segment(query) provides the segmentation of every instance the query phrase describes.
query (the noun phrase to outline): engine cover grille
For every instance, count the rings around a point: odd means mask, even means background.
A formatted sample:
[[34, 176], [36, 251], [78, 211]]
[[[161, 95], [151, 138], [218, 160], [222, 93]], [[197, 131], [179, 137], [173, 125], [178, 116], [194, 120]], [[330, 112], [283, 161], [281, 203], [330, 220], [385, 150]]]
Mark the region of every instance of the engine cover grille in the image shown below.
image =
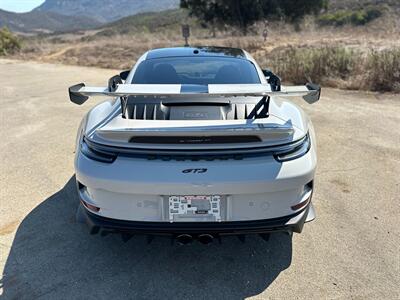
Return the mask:
[[124, 114], [126, 118], [138, 120], [235, 120], [268, 118], [268, 98], [250, 97], [245, 97], [230, 99], [214, 99], [205, 101], [187, 100], [179, 100], [141, 97], [129, 97], [126, 105]]

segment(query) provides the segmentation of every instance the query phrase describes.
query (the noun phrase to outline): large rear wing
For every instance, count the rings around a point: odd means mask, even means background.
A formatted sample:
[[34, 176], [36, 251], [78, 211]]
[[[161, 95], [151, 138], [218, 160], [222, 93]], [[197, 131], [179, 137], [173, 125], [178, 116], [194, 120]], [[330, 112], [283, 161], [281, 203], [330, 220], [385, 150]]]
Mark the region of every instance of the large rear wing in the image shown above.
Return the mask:
[[117, 82], [113, 81], [108, 87], [90, 87], [82, 83], [69, 87], [70, 100], [74, 103], [81, 105], [91, 96], [104, 96], [117, 97], [140, 96], [163, 97], [172, 97], [176, 98], [181, 97], [205, 98], [218, 97], [253, 96], [267, 97], [274, 96], [283, 96], [287, 97], [300, 96], [304, 98], [308, 103], [313, 103], [319, 100], [321, 89], [319, 85], [310, 83], [300, 86], [279, 86], [279, 90], [272, 89], [270, 84], [215, 84], [203, 85], [159, 84], [122, 84], [122, 82]]

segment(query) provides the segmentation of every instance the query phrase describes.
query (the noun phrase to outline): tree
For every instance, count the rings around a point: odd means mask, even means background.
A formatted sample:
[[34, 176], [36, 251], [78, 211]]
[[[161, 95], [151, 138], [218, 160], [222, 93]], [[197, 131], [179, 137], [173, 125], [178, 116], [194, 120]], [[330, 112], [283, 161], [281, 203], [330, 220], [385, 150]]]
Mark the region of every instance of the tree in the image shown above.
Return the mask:
[[246, 35], [248, 27], [263, 16], [262, 8], [259, 4], [260, 0], [181, 0], [181, 8], [189, 9], [190, 15], [195, 16], [210, 27], [210, 24], [214, 28], [225, 24], [239, 28]]
[[218, 22], [218, 16], [222, 16], [222, 11], [220, 11], [220, 7], [217, 2], [219, 0], [181, 0], [180, 4], [181, 8], [189, 9], [189, 14], [196, 17], [201, 21], [203, 26], [207, 27], [211, 27], [212, 32], [214, 37], [217, 35], [215, 30], [217, 26], [222, 25], [222, 22]]
[[195, 16], [207, 24], [224, 24], [236, 27], [240, 29], [244, 35], [248, 32], [248, 27], [258, 21], [271, 16], [286, 17], [289, 21], [297, 23], [304, 15], [318, 13], [321, 9], [326, 7], [328, 0], [181, 0], [181, 7], [189, 9], [191, 15]]
[[3, 27], [5, 28], [0, 28], [0, 55], [5, 55], [10, 54], [16, 51], [20, 50], [21, 46], [19, 39], [14, 35], [12, 33], [7, 27]]
[[317, 14], [323, 9], [327, 9], [328, 3], [329, 0], [270, 0], [268, 1], [263, 1], [263, 10], [265, 16], [277, 16], [285, 19], [295, 25], [296, 30], [300, 30], [300, 22], [303, 17], [308, 14]]

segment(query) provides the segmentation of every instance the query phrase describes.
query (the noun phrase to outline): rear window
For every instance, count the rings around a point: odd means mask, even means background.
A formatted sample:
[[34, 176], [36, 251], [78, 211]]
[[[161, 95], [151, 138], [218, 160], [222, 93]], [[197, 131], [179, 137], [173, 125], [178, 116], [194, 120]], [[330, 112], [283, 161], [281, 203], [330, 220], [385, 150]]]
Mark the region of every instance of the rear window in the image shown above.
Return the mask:
[[140, 63], [134, 75], [132, 82], [134, 84], [198, 84], [202, 85], [211, 84], [255, 84], [260, 82], [256, 68], [250, 61], [236, 58], [216, 57], [174, 57], [170, 58], [163, 58], [146, 60]]

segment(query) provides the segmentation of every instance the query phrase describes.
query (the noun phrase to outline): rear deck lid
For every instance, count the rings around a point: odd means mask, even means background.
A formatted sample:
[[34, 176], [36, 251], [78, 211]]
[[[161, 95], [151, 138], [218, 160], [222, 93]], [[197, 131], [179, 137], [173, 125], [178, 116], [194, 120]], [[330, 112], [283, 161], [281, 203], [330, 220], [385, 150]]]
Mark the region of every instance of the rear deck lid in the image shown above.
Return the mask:
[[304, 132], [292, 125], [290, 121], [286, 121], [272, 115], [265, 119], [243, 120], [145, 120], [125, 119], [118, 115], [108, 123], [92, 132], [88, 137], [95, 142], [112, 146], [139, 148], [148, 149], [198, 149], [205, 146], [209, 149], [231, 149], [255, 147], [262, 147], [288, 143], [302, 138], [305, 134]]

